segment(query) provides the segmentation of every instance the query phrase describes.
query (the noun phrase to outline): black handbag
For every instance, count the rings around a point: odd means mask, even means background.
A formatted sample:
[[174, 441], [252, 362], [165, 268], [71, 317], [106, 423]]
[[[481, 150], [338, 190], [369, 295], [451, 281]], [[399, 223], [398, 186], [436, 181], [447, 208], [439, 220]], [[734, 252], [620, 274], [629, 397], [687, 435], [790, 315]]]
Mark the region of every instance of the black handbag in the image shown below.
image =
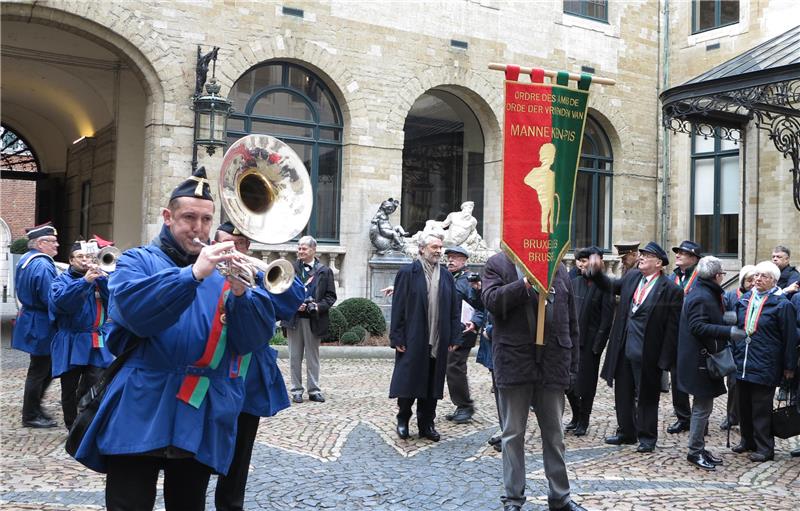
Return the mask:
[[798, 406], [796, 393], [790, 389], [787, 393], [788, 399], [785, 406], [779, 406], [784, 401], [778, 400], [779, 407], [773, 410], [772, 415], [772, 430], [774, 435], [780, 438], [785, 439], [800, 435], [800, 409]]
[[706, 363], [706, 367], [711, 378], [722, 379], [736, 371], [736, 364], [732, 354], [732, 350], [727, 342], [723, 348], [715, 353], [707, 353]]
[[65, 450], [70, 456], [74, 457], [90, 425], [94, 419], [107, 388], [123, 365], [140, 343], [140, 338], [135, 338], [115, 360], [105, 369], [96, 383], [83, 395], [78, 404], [78, 414], [69, 431], [65, 444]]

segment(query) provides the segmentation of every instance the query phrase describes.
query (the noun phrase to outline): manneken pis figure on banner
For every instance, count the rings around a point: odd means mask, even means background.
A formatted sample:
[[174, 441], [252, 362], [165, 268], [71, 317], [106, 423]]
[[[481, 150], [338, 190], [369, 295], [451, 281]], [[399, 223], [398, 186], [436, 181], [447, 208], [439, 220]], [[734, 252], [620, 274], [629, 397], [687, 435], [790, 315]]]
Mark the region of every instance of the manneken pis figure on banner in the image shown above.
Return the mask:
[[126, 347], [136, 346], [107, 389], [96, 415], [77, 450], [75, 459], [94, 470], [106, 473], [106, 505], [109, 510], [141, 510], [154, 508], [159, 471], [164, 470], [164, 497], [166, 509], [197, 510], [205, 509], [206, 491], [211, 473], [226, 474], [233, 458], [237, 419], [244, 402], [244, 379], [238, 376], [243, 356], [263, 346], [274, 334], [275, 312], [269, 295], [261, 288], [250, 288], [237, 281], [226, 279], [215, 269], [218, 262], [232, 259], [233, 241], [207, 246], [215, 208], [203, 167], [174, 190], [167, 207], [161, 211], [164, 223], [160, 234], [147, 246], [131, 249], [122, 254], [109, 282], [109, 315], [114, 324], [107, 345], [117, 355]]

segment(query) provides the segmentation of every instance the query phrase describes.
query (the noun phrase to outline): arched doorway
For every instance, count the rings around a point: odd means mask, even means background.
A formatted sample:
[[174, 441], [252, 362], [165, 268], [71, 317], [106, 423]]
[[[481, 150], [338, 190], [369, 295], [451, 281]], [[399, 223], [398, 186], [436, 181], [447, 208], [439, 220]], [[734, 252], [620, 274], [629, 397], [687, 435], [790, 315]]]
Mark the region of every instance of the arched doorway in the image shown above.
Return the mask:
[[478, 220], [478, 231], [482, 233], [484, 194], [484, 136], [476, 115], [465, 102], [455, 95], [445, 91], [433, 89], [418, 98], [408, 113], [404, 127], [405, 136], [403, 149], [401, 215], [401, 225], [410, 233], [423, 230], [426, 220], [444, 220], [448, 213], [458, 210], [462, 202], [473, 201], [475, 205], [472, 215]]
[[[148, 95], [140, 79], [142, 73], [131, 67], [130, 60], [106, 38], [84, 32], [87, 28], [86, 19], [76, 19], [80, 29], [68, 25], [68, 17], [60, 16], [61, 24], [37, 16], [46, 16], [46, 8], [36, 9], [36, 16], [21, 17], [14, 6], [4, 10], [2, 20], [2, 121], [27, 140], [37, 153], [41, 178], [37, 181], [35, 194], [27, 198], [36, 211], [33, 223], [51, 220], [56, 224], [63, 250], [58, 259], [65, 260], [70, 241], [94, 233], [117, 241], [122, 249], [141, 243], [143, 227], [143, 188], [145, 168], [145, 136]], [[12, 237], [24, 235], [12, 225]], [[94, 27], [99, 34], [106, 30], [99, 26]]]

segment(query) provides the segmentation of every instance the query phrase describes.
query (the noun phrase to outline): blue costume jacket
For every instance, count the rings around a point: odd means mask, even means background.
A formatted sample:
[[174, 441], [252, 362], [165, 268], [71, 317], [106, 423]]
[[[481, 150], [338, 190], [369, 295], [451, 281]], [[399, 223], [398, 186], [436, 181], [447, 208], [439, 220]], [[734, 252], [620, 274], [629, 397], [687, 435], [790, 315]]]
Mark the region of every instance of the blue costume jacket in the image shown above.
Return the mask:
[[[51, 320], [55, 323], [57, 331], [51, 343], [52, 375], [56, 377], [78, 366], [92, 366], [106, 368], [114, 358], [105, 345], [106, 327], [105, 321], [108, 302], [108, 282], [106, 278], [98, 278], [92, 283], [86, 281], [82, 274], [74, 272], [72, 267], [55, 278], [50, 289], [49, 302], [49, 312]], [[103, 308], [98, 319], [98, 298]], [[92, 347], [96, 332], [99, 346]]]
[[12, 347], [36, 356], [50, 355], [50, 346], [55, 330], [48, 314], [48, 303], [51, 284], [57, 275], [56, 269], [52, 258], [37, 250], [31, 250], [22, 256], [16, 268], [15, 283], [17, 297], [22, 304], [22, 308], [16, 321], [12, 339]]
[[[288, 394], [283, 377], [277, 365], [277, 351], [266, 343], [264, 346], [253, 351], [245, 379], [245, 399], [242, 412], [261, 417], [269, 417], [290, 406]], [[280, 320], [288, 320], [292, 318], [305, 297], [306, 290], [301, 281], [295, 276], [292, 286], [282, 294], [270, 295], [275, 311], [275, 319]]]
[[[248, 289], [240, 298], [229, 292], [224, 304], [227, 331], [225, 348], [217, 368], [198, 369], [193, 365], [203, 355], [225, 280], [217, 271], [201, 281], [194, 280], [191, 266], [178, 267], [160, 247], [152, 245], [125, 251], [109, 281], [110, 296], [109, 313], [114, 329], [121, 328], [142, 340], [108, 387], [96, 415], [76, 453], [76, 459], [91, 469], [101, 472], [105, 470], [104, 455], [141, 454], [173, 446], [192, 454], [195, 459], [219, 473], [226, 473], [233, 457], [237, 418], [243, 406], [245, 382], [238, 376], [239, 357], [263, 346], [274, 333], [275, 314], [270, 297], [264, 289]], [[207, 394], [197, 408], [176, 398], [186, 374], [208, 377], [209, 383]]]

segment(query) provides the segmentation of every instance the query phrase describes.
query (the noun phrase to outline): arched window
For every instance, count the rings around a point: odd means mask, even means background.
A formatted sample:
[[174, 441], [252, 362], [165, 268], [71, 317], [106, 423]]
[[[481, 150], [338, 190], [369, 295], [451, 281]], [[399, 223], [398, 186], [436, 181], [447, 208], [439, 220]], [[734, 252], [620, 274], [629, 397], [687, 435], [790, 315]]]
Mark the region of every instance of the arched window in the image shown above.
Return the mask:
[[246, 134], [265, 134], [273, 136], [288, 144], [300, 156], [309, 172], [314, 192], [314, 205], [309, 223], [303, 234], [310, 234], [321, 242], [337, 242], [339, 237], [339, 229], [343, 123], [339, 107], [332, 93], [322, 80], [313, 73], [299, 65], [274, 61], [250, 69], [238, 79], [231, 90], [229, 98], [233, 103], [234, 112], [228, 121], [227, 136], [229, 145]]
[[8, 126], [3, 123], [0, 127], [0, 153], [2, 160], [0, 164], [5, 177], [20, 179], [36, 179], [36, 174], [29, 178], [22, 174], [17, 173], [37, 173], [40, 169], [38, 159], [27, 141]]
[[576, 183], [573, 214], [572, 247], [579, 248], [595, 245], [605, 250], [611, 250], [611, 202], [612, 198], [613, 156], [608, 138], [598, 123], [590, 115], [586, 122]]
[[444, 220], [448, 213], [459, 210], [462, 202], [474, 201], [473, 215], [478, 221], [478, 230], [482, 235], [484, 175], [484, 137], [477, 118], [468, 105], [451, 93], [432, 89], [421, 96], [413, 105], [405, 121], [402, 173], [401, 224], [408, 232], [413, 233], [423, 230], [426, 220]]

